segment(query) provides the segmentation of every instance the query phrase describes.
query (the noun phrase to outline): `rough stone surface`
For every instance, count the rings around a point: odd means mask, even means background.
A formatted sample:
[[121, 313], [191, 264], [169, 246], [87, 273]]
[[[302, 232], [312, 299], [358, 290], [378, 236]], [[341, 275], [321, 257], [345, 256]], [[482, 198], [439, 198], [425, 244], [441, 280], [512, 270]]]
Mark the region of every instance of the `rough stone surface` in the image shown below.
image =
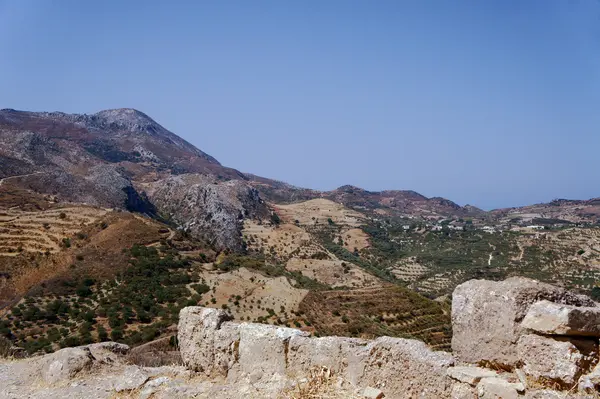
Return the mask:
[[235, 355], [232, 351], [219, 352], [216, 357], [215, 343], [221, 349], [225, 347], [233, 348], [238, 339], [236, 328], [222, 330], [220, 326], [230, 318], [225, 311], [216, 309], [196, 307], [186, 307], [180, 313], [178, 328], [178, 338], [181, 356], [185, 365], [192, 370], [203, 372], [207, 375], [227, 375], [227, 370], [223, 370], [224, 364], [229, 364]]
[[161, 385], [168, 383], [171, 379], [166, 376], [162, 376], [150, 381], [146, 382], [143, 387], [139, 395], [139, 399], [146, 399], [150, 398], [154, 394], [155, 394]]
[[114, 386], [115, 390], [119, 392], [136, 389], [141, 387], [149, 378], [147, 374], [137, 366], [127, 366], [120, 377], [115, 381]]
[[362, 370], [363, 359], [368, 355], [364, 349], [370, 341], [355, 338], [333, 337], [312, 338], [301, 336], [294, 336], [290, 338], [288, 356], [288, 375], [295, 376], [307, 375], [312, 368], [325, 367], [336, 375], [344, 375], [351, 383], [356, 383]]
[[453, 293], [452, 310], [452, 322], [453, 326], [452, 349], [458, 361], [473, 364], [486, 363], [514, 367], [518, 361], [516, 346], [517, 340], [524, 331], [520, 324], [532, 304], [544, 299], [559, 303], [577, 306], [596, 307], [595, 303], [589, 298], [574, 294], [566, 290], [526, 278], [515, 277], [499, 282], [480, 280], [470, 280], [458, 286]]
[[578, 385], [578, 390], [581, 392], [590, 393], [596, 390], [600, 390], [600, 363], [598, 363], [591, 372], [587, 374], [580, 377]]
[[[550, 381], [569, 386], [575, 384], [580, 375], [587, 371], [593, 359], [597, 354], [597, 344], [593, 341], [562, 340], [531, 334], [521, 336], [517, 345], [519, 356], [523, 364], [522, 370], [529, 376], [538, 381]], [[586, 350], [582, 353], [581, 349]]]
[[[448, 397], [453, 384], [446, 375], [446, 369], [455, 362], [449, 353], [432, 351], [422, 341], [383, 337], [370, 341], [340, 337], [312, 338], [300, 330], [250, 323], [239, 324], [226, 321], [226, 314], [219, 310], [194, 307], [182, 309], [180, 318], [178, 339], [182, 356], [187, 367], [208, 374], [226, 376], [228, 384], [245, 383], [264, 389], [280, 390], [287, 379], [305, 377], [312, 369], [324, 367], [356, 386], [372, 386], [382, 390], [389, 397], [404, 394], [416, 397]], [[225, 372], [214, 372], [217, 368]]]
[[481, 399], [519, 399], [519, 391], [523, 391], [524, 387], [519, 383], [515, 384], [507, 381], [501, 378], [493, 377], [486, 377], [481, 380], [477, 387], [478, 391], [478, 397]]
[[288, 364], [289, 341], [293, 336], [302, 337], [307, 337], [309, 334], [295, 329], [260, 324], [248, 323], [243, 323], [239, 325], [239, 347], [238, 352], [237, 365], [228, 377], [228, 382], [234, 382], [239, 378], [249, 376], [254, 383], [263, 380], [279, 380], [286, 375], [286, 368]]
[[52, 384], [68, 380], [81, 371], [89, 367], [92, 363], [92, 359], [89, 350], [81, 348], [66, 348], [58, 351], [49, 356], [44, 365], [42, 371], [42, 377], [46, 383]]
[[556, 303], [544, 300], [533, 304], [523, 320], [522, 327], [542, 334], [557, 335], [579, 336], [600, 337], [600, 307], [579, 307], [561, 304]]
[[464, 383], [456, 382], [452, 387], [450, 398], [453, 399], [476, 399], [478, 396], [477, 389], [468, 384]]
[[369, 399], [381, 399], [385, 397], [384, 393], [380, 390], [376, 388], [371, 387], [367, 387], [363, 392], [363, 397]]
[[446, 375], [446, 369], [454, 363], [454, 358], [447, 352], [434, 352], [421, 341], [387, 337], [380, 337], [367, 345], [365, 349], [369, 355], [365, 357], [362, 377], [358, 379], [358, 386], [376, 386], [381, 388], [388, 397], [433, 398], [448, 397], [452, 388], [452, 383]]
[[85, 346], [90, 352], [95, 361], [108, 364], [112, 364], [118, 361], [120, 357], [127, 354], [130, 350], [129, 346], [124, 344], [113, 342], [104, 342], [100, 343], [97, 343]]
[[489, 377], [496, 377], [497, 373], [492, 370], [479, 367], [470, 366], [457, 366], [455, 367], [449, 367], [447, 370], [447, 375], [452, 378], [458, 381], [463, 382], [475, 386], [482, 378]]

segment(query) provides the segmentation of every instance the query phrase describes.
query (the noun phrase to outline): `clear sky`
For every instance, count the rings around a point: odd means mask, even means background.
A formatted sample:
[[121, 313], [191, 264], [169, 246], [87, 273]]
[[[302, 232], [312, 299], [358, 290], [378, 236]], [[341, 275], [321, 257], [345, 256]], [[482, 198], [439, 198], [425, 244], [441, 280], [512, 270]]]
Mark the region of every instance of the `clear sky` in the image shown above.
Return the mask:
[[486, 208], [513, 206], [564, 198], [600, 197], [600, 4], [597, 0], [435, 0], [173, 1], [0, 0], [0, 108], [91, 113], [110, 108], [131, 107], [142, 111], [229, 167], [325, 191], [347, 183], [371, 190], [408, 189]]

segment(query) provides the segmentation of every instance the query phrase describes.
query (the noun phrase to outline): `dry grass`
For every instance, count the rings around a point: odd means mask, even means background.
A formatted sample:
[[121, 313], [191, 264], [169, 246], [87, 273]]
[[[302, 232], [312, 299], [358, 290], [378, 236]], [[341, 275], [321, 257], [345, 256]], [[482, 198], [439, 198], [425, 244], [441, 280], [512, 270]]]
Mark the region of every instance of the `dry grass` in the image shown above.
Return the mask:
[[357, 399], [361, 397], [354, 393], [355, 389], [349, 382], [345, 381], [340, 378], [336, 378], [330, 370], [324, 367], [311, 370], [310, 376], [297, 382], [296, 386], [282, 395], [282, 398], [289, 399]]

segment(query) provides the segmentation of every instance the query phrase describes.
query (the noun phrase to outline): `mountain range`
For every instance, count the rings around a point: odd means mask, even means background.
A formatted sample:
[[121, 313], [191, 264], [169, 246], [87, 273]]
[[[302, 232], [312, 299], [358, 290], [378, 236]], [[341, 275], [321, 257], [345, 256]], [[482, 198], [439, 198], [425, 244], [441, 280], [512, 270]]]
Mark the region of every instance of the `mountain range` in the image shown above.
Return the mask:
[[[59, 112], [29, 112], [6, 109], [0, 111], [0, 179], [42, 195], [52, 195], [63, 201], [118, 208], [171, 218], [176, 223], [197, 233], [202, 229], [211, 231], [234, 231], [230, 234], [218, 235], [216, 242], [222, 247], [239, 248], [239, 221], [250, 215], [264, 215], [269, 211], [263, 202], [288, 203], [319, 198], [326, 198], [354, 209], [390, 216], [414, 217], [430, 219], [451, 218], [472, 218], [491, 222], [521, 214], [535, 214], [541, 218], [562, 219], [572, 222], [595, 222], [600, 214], [600, 198], [584, 201], [556, 200], [550, 203], [486, 212], [474, 206], [460, 206], [450, 200], [438, 197], [428, 198], [414, 191], [398, 190], [371, 192], [349, 185], [325, 192], [292, 186], [282, 182], [241, 172], [220, 164], [217, 160], [163, 127], [142, 112], [132, 109], [105, 110], [91, 115], [67, 114]], [[187, 210], [194, 209], [192, 216]]]

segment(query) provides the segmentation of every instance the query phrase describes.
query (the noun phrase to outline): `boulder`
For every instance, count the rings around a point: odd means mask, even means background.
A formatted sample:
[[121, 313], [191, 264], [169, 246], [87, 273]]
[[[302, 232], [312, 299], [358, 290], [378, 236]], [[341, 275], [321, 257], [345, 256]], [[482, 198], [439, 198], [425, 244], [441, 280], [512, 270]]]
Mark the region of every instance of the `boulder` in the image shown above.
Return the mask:
[[574, 294], [566, 290], [523, 277], [513, 277], [500, 282], [481, 280], [470, 280], [458, 286], [453, 293], [452, 310], [452, 323], [453, 327], [452, 350], [458, 361], [473, 364], [487, 363], [501, 367], [512, 368], [518, 364], [516, 345], [519, 338], [524, 332], [521, 323], [532, 304], [544, 299], [567, 305], [595, 307], [596, 303], [586, 297]]
[[147, 374], [137, 366], [127, 366], [123, 372], [117, 379], [114, 383], [114, 387], [117, 392], [119, 392], [137, 389], [144, 385], [149, 378]]
[[560, 304], [544, 300], [533, 304], [529, 309], [522, 323], [522, 327], [539, 333], [553, 335], [583, 336], [596, 337], [600, 337], [600, 307], [579, 307], [568, 305]]
[[475, 387], [479, 381], [483, 378], [490, 377], [496, 377], [498, 373], [492, 370], [479, 367], [459, 366], [454, 367], [449, 367], [447, 370], [447, 375], [452, 378], [458, 381], [466, 383]]
[[588, 370], [597, 357], [597, 345], [596, 341], [569, 339], [559, 339], [531, 334], [521, 336], [517, 344], [517, 348], [522, 365], [522, 371], [528, 376], [539, 382], [550, 382], [569, 387], [575, 384], [580, 376]]
[[89, 350], [85, 348], [64, 348], [48, 356], [44, 361], [45, 363], [42, 368], [42, 377], [46, 383], [52, 384], [69, 380], [77, 375], [81, 371], [88, 368], [92, 365], [92, 357]]

